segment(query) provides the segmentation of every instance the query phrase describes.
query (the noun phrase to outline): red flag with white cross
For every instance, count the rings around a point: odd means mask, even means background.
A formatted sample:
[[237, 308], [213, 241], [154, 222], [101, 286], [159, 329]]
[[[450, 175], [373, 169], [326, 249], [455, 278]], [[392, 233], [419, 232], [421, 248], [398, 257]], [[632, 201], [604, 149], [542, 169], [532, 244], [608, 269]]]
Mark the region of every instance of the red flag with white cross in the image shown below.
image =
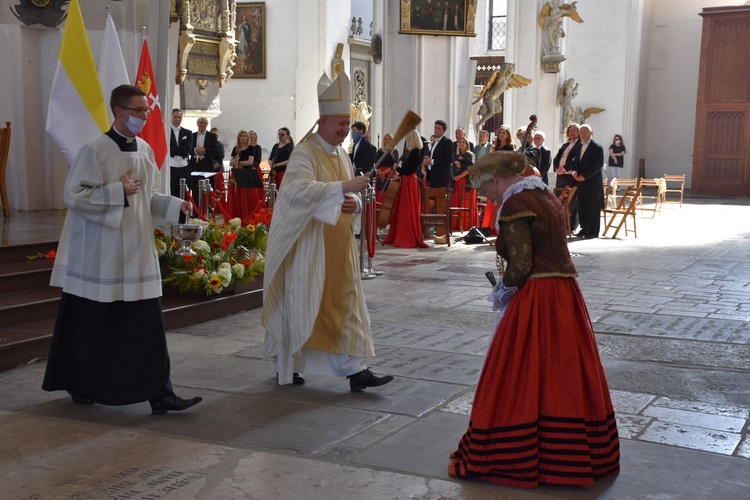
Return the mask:
[[144, 39], [142, 50], [135, 86], [142, 90], [146, 94], [151, 112], [148, 117], [145, 125], [143, 129], [138, 135], [148, 143], [154, 151], [155, 159], [158, 168], [161, 169], [167, 154], [168, 148], [163, 119], [154, 73], [147, 41]]

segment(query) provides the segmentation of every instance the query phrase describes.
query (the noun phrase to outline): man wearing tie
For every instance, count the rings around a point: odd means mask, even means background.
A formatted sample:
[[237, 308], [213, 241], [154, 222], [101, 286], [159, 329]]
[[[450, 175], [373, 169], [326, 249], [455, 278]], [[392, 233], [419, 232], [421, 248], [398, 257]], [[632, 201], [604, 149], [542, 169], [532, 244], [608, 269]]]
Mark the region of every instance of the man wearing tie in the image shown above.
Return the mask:
[[[215, 157], [218, 151], [217, 144], [218, 140], [217, 135], [207, 131], [208, 119], [204, 117], [200, 117], [197, 122], [198, 131], [193, 134], [190, 168], [191, 173], [196, 172], [215, 172]], [[194, 198], [197, 203], [198, 191], [198, 180], [203, 177], [197, 176], [191, 176], [191, 188]], [[215, 180], [211, 177], [211, 185], [215, 188]]]
[[188, 160], [191, 150], [193, 135], [192, 131], [181, 126], [183, 116], [181, 110], [176, 108], [172, 110], [172, 121], [170, 139], [170, 191], [172, 196], [180, 197], [179, 184], [179, 180], [183, 177], [188, 183], [190, 180], [190, 174], [188, 166]]
[[601, 145], [592, 139], [592, 131], [589, 125], [583, 124], [579, 130], [581, 145], [578, 156], [574, 157], [573, 170], [572, 174], [577, 182], [578, 210], [581, 229], [577, 236], [586, 239], [598, 238], [600, 227], [600, 212], [603, 207], [604, 198], [602, 174], [602, 168], [604, 164], [604, 151]]
[[454, 159], [454, 153], [453, 144], [445, 134], [448, 125], [442, 120], [437, 120], [434, 125], [434, 134], [436, 138], [433, 144], [429, 155], [425, 156], [424, 163], [427, 167], [429, 184], [430, 187], [449, 187], [451, 179], [451, 169]]

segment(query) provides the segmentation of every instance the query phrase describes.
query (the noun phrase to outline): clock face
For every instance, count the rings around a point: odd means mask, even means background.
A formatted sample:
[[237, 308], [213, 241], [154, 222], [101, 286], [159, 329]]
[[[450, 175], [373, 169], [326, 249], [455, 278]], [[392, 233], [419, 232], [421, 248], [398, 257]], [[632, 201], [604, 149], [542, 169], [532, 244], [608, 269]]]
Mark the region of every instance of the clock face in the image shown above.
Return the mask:
[[39, 7], [45, 7], [49, 4], [51, 0], [31, 0], [31, 3], [36, 6]]

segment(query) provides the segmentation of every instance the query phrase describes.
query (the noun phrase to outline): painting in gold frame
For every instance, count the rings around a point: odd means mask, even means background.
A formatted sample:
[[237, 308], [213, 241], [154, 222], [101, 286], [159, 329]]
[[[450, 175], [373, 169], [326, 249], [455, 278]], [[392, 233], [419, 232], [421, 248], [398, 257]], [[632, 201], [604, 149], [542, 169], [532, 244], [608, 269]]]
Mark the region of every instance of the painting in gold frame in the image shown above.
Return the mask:
[[233, 68], [234, 73], [233, 78], [266, 78], [265, 2], [252, 2], [250, 3], [238, 3], [236, 9], [236, 30], [235, 37], [237, 41], [236, 56], [236, 64]]
[[399, 33], [406, 34], [417, 34], [455, 36], [476, 36], [475, 29], [475, 23], [477, 0], [401, 0], [400, 21]]

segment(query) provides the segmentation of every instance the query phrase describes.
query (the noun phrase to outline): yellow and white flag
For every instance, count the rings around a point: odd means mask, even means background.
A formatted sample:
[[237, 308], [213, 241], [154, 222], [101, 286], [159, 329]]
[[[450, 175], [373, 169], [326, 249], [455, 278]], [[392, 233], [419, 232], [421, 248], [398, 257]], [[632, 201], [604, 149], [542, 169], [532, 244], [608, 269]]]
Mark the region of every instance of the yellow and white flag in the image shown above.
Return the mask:
[[[116, 28], [110, 13], [108, 11], [106, 23], [97, 66], [97, 70], [104, 99], [107, 103], [113, 89], [124, 84], [130, 84], [130, 80], [128, 74]], [[114, 121], [114, 117], [109, 106], [106, 106], [108, 116], [108, 120], [110, 124]]]
[[69, 163], [73, 162], [81, 147], [93, 137], [107, 131], [109, 127], [105, 102], [87, 36], [78, 0], [71, 0], [68, 10], [66, 25], [64, 30], [58, 64], [51, 89], [47, 117], [46, 130], [54, 140]]

